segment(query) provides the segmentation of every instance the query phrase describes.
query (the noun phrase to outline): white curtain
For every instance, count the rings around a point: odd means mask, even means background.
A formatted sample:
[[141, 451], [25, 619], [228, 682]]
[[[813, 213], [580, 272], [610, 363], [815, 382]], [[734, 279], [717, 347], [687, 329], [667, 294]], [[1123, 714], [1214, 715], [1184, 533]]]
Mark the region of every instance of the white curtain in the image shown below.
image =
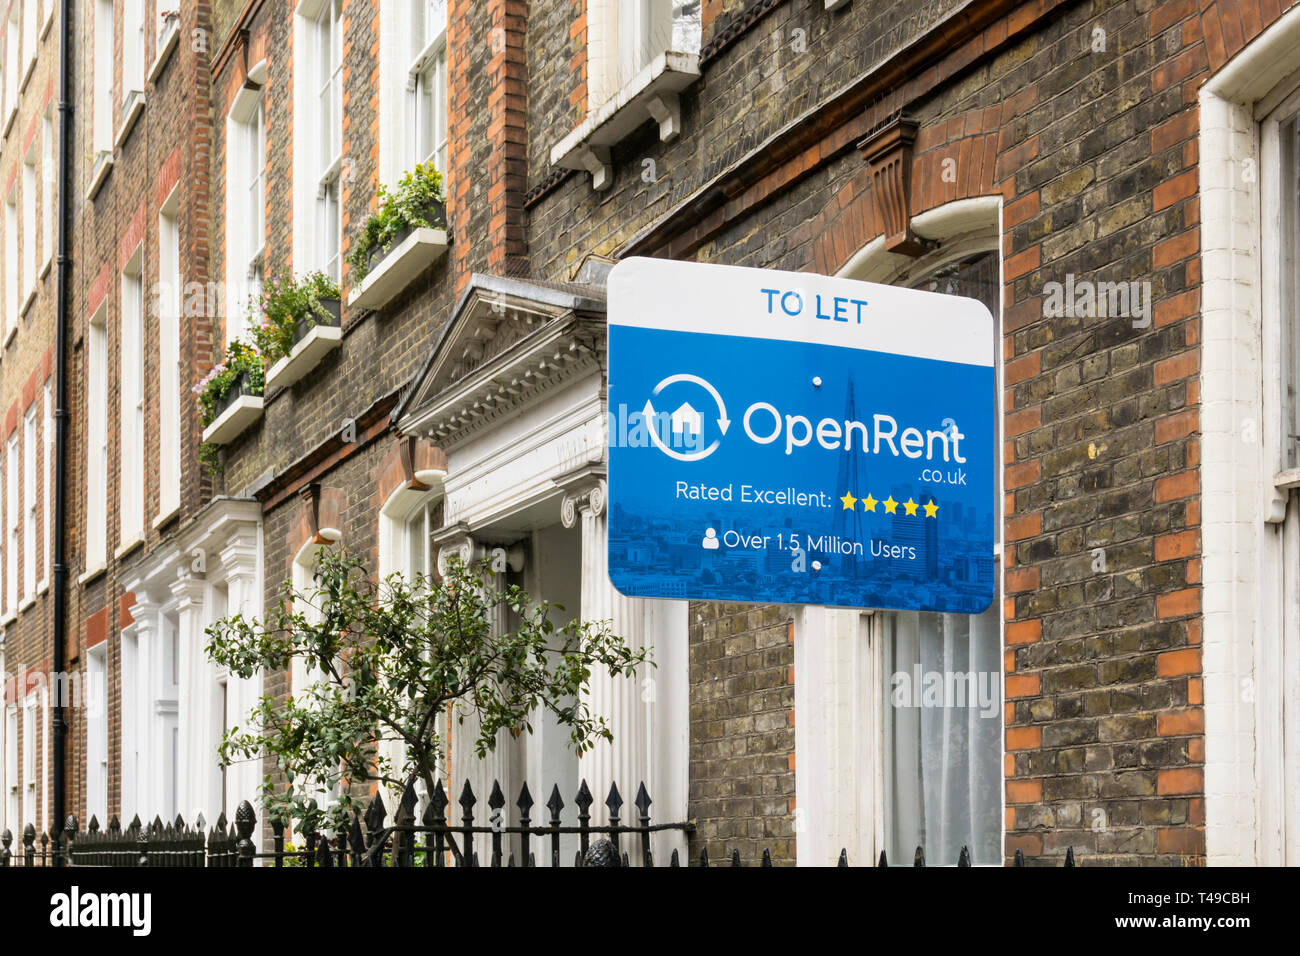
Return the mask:
[[975, 865], [1001, 862], [1001, 673], [996, 604], [980, 617], [910, 612], [887, 613], [884, 620], [886, 849], [891, 864], [911, 864], [917, 845], [924, 847], [927, 865], [955, 865], [962, 846], [968, 846]]

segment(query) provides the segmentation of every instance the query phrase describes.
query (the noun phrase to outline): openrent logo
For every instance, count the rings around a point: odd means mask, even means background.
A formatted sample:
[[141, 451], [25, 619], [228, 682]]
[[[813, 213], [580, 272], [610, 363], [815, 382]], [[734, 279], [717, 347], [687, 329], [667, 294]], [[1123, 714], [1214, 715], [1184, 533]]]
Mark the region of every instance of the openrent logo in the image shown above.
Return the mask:
[[57, 893], [51, 896], [50, 926], [58, 928], [130, 928], [136, 937], [149, 936], [151, 931], [151, 893], [82, 893], [77, 885], [73, 885], [68, 893]]

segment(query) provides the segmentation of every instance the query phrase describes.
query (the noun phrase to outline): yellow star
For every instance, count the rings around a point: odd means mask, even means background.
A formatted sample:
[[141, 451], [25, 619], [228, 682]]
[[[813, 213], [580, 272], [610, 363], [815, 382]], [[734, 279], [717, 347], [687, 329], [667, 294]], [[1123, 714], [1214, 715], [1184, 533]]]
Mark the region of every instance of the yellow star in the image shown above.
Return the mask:
[[904, 503], [905, 510], [907, 515], [915, 515], [917, 512], [918, 504], [909, 497], [908, 501]]
[[864, 505], [864, 510], [875, 512], [878, 501], [869, 494], [862, 500]]
[[857, 500], [850, 492], [846, 492], [846, 494], [839, 499], [843, 505], [843, 510], [854, 510]]
[[937, 516], [938, 507], [932, 500], [924, 506], [927, 518], [933, 518]]
[[893, 499], [892, 495], [884, 501], [886, 513], [895, 514], [898, 503]]

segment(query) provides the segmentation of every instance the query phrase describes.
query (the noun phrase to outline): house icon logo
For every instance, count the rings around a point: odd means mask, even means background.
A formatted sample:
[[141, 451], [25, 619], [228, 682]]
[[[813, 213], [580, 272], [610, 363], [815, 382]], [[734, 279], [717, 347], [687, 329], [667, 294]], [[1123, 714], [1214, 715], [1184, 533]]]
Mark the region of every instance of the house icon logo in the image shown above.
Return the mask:
[[[651, 443], [666, 455], [680, 461], [700, 461], [716, 451], [730, 424], [722, 396], [711, 383], [694, 374], [680, 373], [665, 378], [655, 386], [642, 411]], [[688, 400], [684, 400], [670, 413], [656, 412], [653, 400], [666, 388], [677, 383], [690, 383], [702, 389], [717, 407], [716, 419], [708, 418]], [[711, 431], [715, 420], [718, 434], [710, 443], [701, 448], [707, 423]], [[707, 407], [707, 400], [702, 397], [698, 400]], [[682, 448], [696, 449], [687, 451]]]
[[684, 402], [671, 415], [671, 424], [673, 433], [679, 435], [686, 436], [690, 435], [697, 436], [702, 433], [702, 416], [688, 402]]

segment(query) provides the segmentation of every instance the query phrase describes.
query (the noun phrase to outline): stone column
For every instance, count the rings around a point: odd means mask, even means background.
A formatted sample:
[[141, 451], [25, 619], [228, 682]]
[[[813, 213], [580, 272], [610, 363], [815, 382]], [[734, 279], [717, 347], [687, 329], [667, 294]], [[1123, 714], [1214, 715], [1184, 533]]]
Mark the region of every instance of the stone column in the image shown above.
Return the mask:
[[[228, 589], [228, 617], [241, 613], [246, 619], [261, 618], [263, 610], [259, 564], [259, 530], [255, 527], [243, 527], [230, 536], [219, 555]], [[264, 768], [255, 761], [245, 761], [227, 768], [225, 801], [227, 816], [233, 818], [233, 809], [244, 799], [253, 801], [264, 775]], [[227, 720], [230, 726], [245, 726], [249, 713], [261, 695], [262, 684], [260, 676], [245, 680], [231, 675], [226, 680], [226, 700]], [[222, 738], [219, 708], [215, 714], [212, 760], [217, 761], [215, 748]], [[207, 641], [200, 628], [200, 645]], [[204, 655], [203, 664], [211, 671], [211, 666]], [[216, 784], [220, 787], [220, 772]]]
[[189, 821], [201, 811], [209, 822], [215, 822], [219, 811], [219, 772], [216, 767], [215, 742], [211, 728], [214, 705], [214, 682], [204, 649], [204, 612], [207, 582], [187, 565], [182, 565], [171, 590], [178, 620], [179, 673], [178, 702], [178, 811]]

